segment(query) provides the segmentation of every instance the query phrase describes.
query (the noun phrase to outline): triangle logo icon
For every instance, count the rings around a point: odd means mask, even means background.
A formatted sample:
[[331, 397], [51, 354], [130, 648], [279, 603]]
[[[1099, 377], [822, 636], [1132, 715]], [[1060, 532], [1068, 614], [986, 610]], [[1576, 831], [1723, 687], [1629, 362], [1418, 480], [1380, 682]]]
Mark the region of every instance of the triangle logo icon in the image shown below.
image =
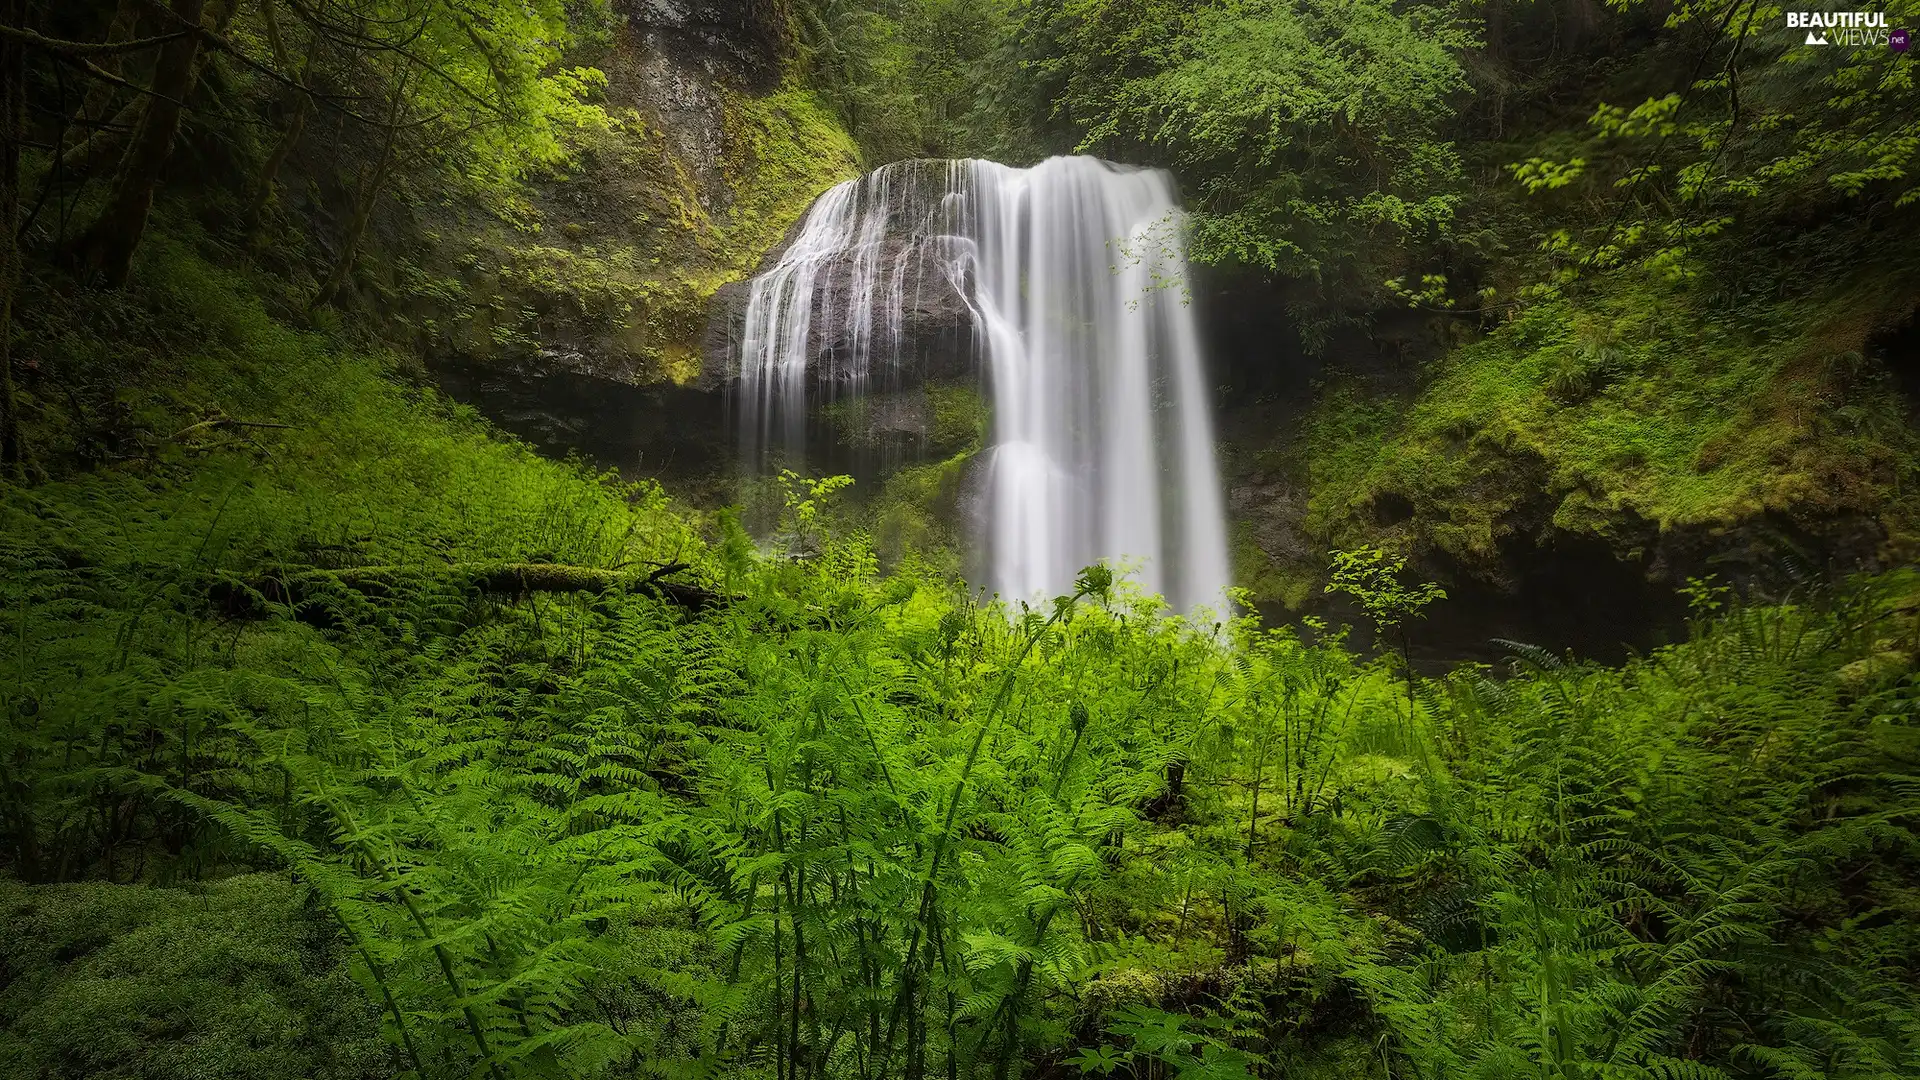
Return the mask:
[[1830, 44], [1824, 33], [1809, 30], [1804, 45], [1819, 45], [1824, 46]]

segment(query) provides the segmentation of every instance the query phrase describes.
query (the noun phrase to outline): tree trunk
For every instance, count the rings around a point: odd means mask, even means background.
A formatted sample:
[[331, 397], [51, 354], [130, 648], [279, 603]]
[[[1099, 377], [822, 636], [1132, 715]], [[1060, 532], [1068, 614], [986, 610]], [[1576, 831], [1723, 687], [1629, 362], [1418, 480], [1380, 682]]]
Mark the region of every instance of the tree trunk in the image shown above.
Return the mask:
[[[296, 90], [293, 114], [286, 129], [264, 165], [244, 221], [245, 232], [250, 235], [257, 230], [274, 193], [278, 173], [301, 139], [313, 108], [313, 97], [303, 90]], [[291, 69], [290, 59], [271, 0], [263, 0], [261, 7], [262, 17], [267, 26], [276, 61], [284, 68]], [[298, 77], [303, 86], [310, 84], [321, 41], [320, 35], [316, 32], [312, 37]]]
[[382, 157], [371, 178], [360, 193], [354, 212], [337, 258], [309, 306], [309, 310], [316, 310], [334, 303], [357, 261], [358, 249], [368, 227], [375, 204], [390, 172], [393, 153], [393, 136], [391, 128]]
[[[21, 254], [17, 234], [20, 201], [19, 182], [21, 143], [24, 137], [25, 45], [10, 37], [0, 43], [0, 137], [5, 142], [0, 147], [0, 467], [19, 476], [22, 462], [11, 348], [13, 296], [21, 277]], [[24, 27], [27, 0], [0, 0], [0, 14], [11, 27]]]
[[[73, 134], [61, 147], [61, 165], [66, 166], [66, 155], [75, 147], [89, 140], [107, 120], [109, 108], [112, 104], [119, 88], [104, 80], [95, 80], [69, 124]], [[106, 38], [109, 44], [133, 39], [139, 20], [140, 0], [120, 0]], [[111, 74], [121, 75], [123, 67], [122, 54], [110, 53], [99, 58], [98, 66]]]
[[245, 230], [249, 235], [258, 229], [275, 192], [277, 174], [302, 138], [311, 110], [311, 100], [306, 94], [300, 94], [287, 128], [264, 164], [245, 218]]
[[[152, 91], [105, 208], [77, 243], [82, 264], [103, 274], [108, 284], [117, 287], [126, 282], [133, 256], [144, 234], [160, 177], [179, 130], [184, 100], [191, 94], [196, 78], [201, 39], [194, 33], [165, 43], [160, 53], [150, 87]], [[207, 4], [206, 0], [172, 0], [171, 10], [177, 21], [188, 26], [199, 26]]]
[[147, 100], [145, 96], [138, 96], [123, 105], [110, 119], [97, 124], [82, 138], [68, 146], [58, 160], [60, 171], [68, 176], [87, 177], [105, 170], [121, 153], [133, 131], [138, 125]]
[[1485, 41], [1484, 54], [1490, 62], [1492, 86], [1492, 121], [1493, 133], [1496, 138], [1504, 137], [1504, 109], [1508, 86], [1508, 66], [1502, 45], [1505, 33], [1505, 21], [1504, 0], [1488, 0], [1485, 9]]
[[[59, 159], [60, 170], [65, 174], [84, 179], [104, 170], [117, 161], [133, 135], [137, 132], [149, 100], [147, 95], [136, 95], [104, 122], [95, 121], [93, 130], [64, 150]], [[223, 32], [237, 11], [238, 4], [229, 0], [212, 0], [205, 8], [214, 15], [214, 32]], [[195, 86], [210, 53], [202, 50], [196, 58], [189, 87]], [[137, 22], [130, 24], [130, 29], [137, 29]], [[109, 84], [102, 84], [110, 91], [114, 88]]]
[[396, 81], [379, 160], [373, 172], [357, 194], [354, 212], [337, 258], [309, 306], [309, 311], [315, 311], [334, 302], [357, 261], [358, 248], [363, 239], [379, 196], [389, 177], [395, 163], [397, 139], [406, 90], [406, 79], [404, 73]]

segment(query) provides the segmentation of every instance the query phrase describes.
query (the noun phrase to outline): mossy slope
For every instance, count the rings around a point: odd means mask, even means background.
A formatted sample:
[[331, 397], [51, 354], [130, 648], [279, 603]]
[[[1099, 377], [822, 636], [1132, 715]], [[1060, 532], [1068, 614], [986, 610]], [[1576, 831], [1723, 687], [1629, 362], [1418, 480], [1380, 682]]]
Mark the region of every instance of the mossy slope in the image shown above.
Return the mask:
[[1294, 439], [1274, 456], [1309, 489], [1301, 528], [1327, 546], [1380, 540], [1412, 552], [1441, 553], [1495, 576], [1505, 545], [1542, 543], [1561, 533], [1600, 537], [1631, 558], [1670, 535], [1719, 535], [1763, 519], [1815, 532], [1835, 520], [1870, 520], [1883, 538], [1875, 557], [1895, 562], [1912, 554], [1920, 444], [1907, 420], [1909, 404], [1871, 354], [1871, 339], [1910, 311], [1913, 297], [1895, 282], [1867, 279], [1831, 289], [1807, 303], [1756, 305], [1735, 315], [1703, 315], [1706, 306], [1678, 286], [1614, 281], [1585, 299], [1544, 301], [1436, 362], [1413, 391], [1386, 391], [1362, 376], [1340, 376], [1325, 386]]
[[[813, 92], [791, 81], [762, 94], [717, 82], [707, 89], [705, 122], [655, 109], [631, 90], [610, 93], [606, 125], [575, 132], [572, 167], [528, 188], [524, 200], [486, 215], [470, 204], [448, 203], [427, 216], [444, 219], [423, 262], [421, 294], [436, 311], [432, 348], [468, 359], [538, 368], [556, 366], [631, 383], [688, 382], [700, 374], [699, 344], [705, 331], [708, 303], [721, 285], [748, 277], [823, 190], [859, 173], [855, 144]], [[708, 122], [715, 127], [691, 132], [673, 126]]]

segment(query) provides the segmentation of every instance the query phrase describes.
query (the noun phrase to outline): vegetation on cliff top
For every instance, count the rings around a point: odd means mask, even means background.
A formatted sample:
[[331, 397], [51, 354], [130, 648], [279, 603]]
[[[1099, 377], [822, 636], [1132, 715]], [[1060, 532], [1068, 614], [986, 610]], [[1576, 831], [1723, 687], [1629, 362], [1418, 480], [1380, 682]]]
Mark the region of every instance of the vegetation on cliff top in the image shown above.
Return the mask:
[[[854, 144], [809, 89], [790, 83], [766, 94], [722, 87], [717, 159], [691, 159], [633, 104], [609, 109], [606, 123], [569, 133], [569, 160], [558, 172], [527, 185], [524, 208], [509, 221], [487, 216], [466, 223], [472, 234], [439, 299], [446, 308], [445, 343], [466, 357], [507, 363], [563, 342], [603, 376], [631, 382], [690, 381], [702, 373], [701, 347], [712, 298], [721, 286], [749, 277], [823, 190], [858, 173]], [[590, 186], [598, 204], [584, 214], [567, 193]]]
[[1385, 533], [1413, 551], [1433, 546], [1472, 564], [1498, 563], [1503, 541], [1529, 542], [1532, 530], [1598, 535], [1630, 550], [1663, 532], [1731, 527], [1772, 514], [1814, 519], [1877, 515], [1889, 528], [1884, 558], [1911, 558], [1919, 445], [1908, 419], [1910, 404], [1890, 377], [1866, 361], [1869, 334], [1900, 314], [1908, 294], [1881, 302], [1867, 282], [1789, 306], [1757, 305], [1737, 320], [1706, 314], [1687, 292], [1662, 283], [1613, 286], [1589, 303], [1542, 301], [1483, 339], [1449, 352], [1415, 396], [1368, 396], [1352, 381], [1330, 388], [1306, 423], [1298, 453], [1310, 475], [1309, 530], [1334, 542]]
[[[1313, 475], [1312, 528], [1327, 536], [1381, 531], [1416, 549], [1434, 546], [1480, 566], [1493, 562], [1501, 537], [1533, 530], [1604, 535], [1628, 551], [1667, 531], [1727, 528], [1768, 517], [1817, 531], [1824, 521], [1873, 518], [1885, 537], [1878, 558], [1892, 564], [1914, 557], [1913, 404], [1886, 366], [1891, 331], [1911, 319], [1920, 290], [1910, 249], [1888, 239], [1913, 225], [1913, 141], [1905, 119], [1919, 105], [1911, 65], [1887, 48], [1806, 51], [1753, 12], [1681, 8], [1667, 22], [1672, 39], [1614, 67], [1586, 97], [1598, 101], [1584, 123], [1540, 125], [1495, 147], [1501, 180], [1462, 212], [1456, 252], [1414, 284], [1411, 275], [1388, 282], [1414, 305], [1442, 313], [1478, 308], [1476, 336], [1418, 374], [1416, 393], [1388, 390], [1387, 405], [1361, 405], [1349, 390], [1327, 397], [1299, 443], [1299, 463]], [[1693, 82], [1677, 82], [1666, 90], [1653, 65], [1687, 62]], [[1373, 438], [1336, 446], [1357, 423]]]

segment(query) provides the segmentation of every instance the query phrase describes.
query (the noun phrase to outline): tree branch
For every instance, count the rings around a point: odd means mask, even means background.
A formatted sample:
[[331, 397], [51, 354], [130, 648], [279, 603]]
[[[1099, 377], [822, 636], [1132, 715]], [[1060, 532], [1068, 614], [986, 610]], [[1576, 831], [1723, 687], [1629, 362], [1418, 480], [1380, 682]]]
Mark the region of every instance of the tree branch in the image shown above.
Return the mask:
[[184, 102], [125, 79], [103, 68], [84, 57], [55, 52], [53, 56], [60, 61], [76, 67], [92, 78], [131, 91], [136, 94], [160, 99], [185, 110], [191, 111]]
[[146, 38], [125, 41], [81, 42], [46, 37], [30, 30], [0, 23], [0, 35], [20, 41], [30, 47], [69, 58], [113, 55], [146, 51], [157, 48], [185, 36], [193, 31], [187, 30]]
[[426, 24], [423, 20], [422, 28], [402, 43], [389, 42], [353, 31], [330, 23], [300, 0], [288, 0], [289, 5], [315, 32], [325, 34], [331, 39], [368, 50], [392, 52], [439, 79], [459, 94], [486, 111], [505, 114], [503, 109], [481, 96], [454, 77], [429, 61], [409, 51], [407, 46], [423, 34]]
[[[364, 116], [340, 103], [338, 96], [323, 93], [304, 83], [250, 57], [230, 40], [206, 27], [197, 25], [183, 28], [171, 37], [193, 34], [199, 37], [203, 45], [232, 57], [239, 63], [253, 71], [288, 88], [310, 96], [336, 112], [362, 123], [378, 127], [378, 122]], [[148, 1], [148, 9], [178, 25], [180, 20], [168, 7]]]

